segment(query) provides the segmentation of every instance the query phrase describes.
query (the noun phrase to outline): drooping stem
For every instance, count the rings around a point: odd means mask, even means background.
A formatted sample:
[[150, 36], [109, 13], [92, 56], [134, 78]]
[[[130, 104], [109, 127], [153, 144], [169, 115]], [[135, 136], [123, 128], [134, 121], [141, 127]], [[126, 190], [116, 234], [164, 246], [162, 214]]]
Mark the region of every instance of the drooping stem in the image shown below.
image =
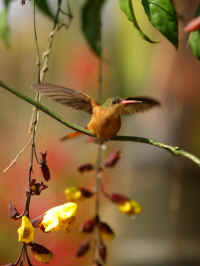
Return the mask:
[[[101, 184], [101, 179], [102, 159], [102, 142], [100, 141], [99, 140], [97, 153], [96, 172], [95, 180], [96, 184], [95, 191], [96, 195], [95, 200], [95, 216], [99, 221], [100, 217], [100, 204]], [[99, 40], [100, 49], [99, 68], [98, 87], [98, 102], [102, 102], [103, 74], [103, 70], [102, 51], [102, 27], [100, 27], [100, 42]], [[98, 252], [100, 244], [101, 238], [99, 227], [96, 227], [96, 236], [94, 250], [94, 256], [93, 260], [98, 259], [99, 255]]]
[[102, 144], [100, 144], [102, 143], [98, 144], [97, 156], [96, 169], [96, 184], [95, 191], [96, 195], [95, 210], [96, 216], [99, 216], [100, 204], [100, 193], [101, 177], [101, 170], [102, 154]]
[[[33, 165], [35, 150], [35, 142], [36, 130], [38, 122], [39, 116], [39, 112], [36, 107], [34, 107], [32, 115], [31, 124], [31, 142], [30, 161], [28, 179], [28, 187], [26, 193], [26, 200], [25, 204], [24, 213], [22, 213], [28, 217], [29, 217], [30, 211], [31, 193], [30, 189], [31, 181], [33, 170]], [[40, 82], [40, 64], [41, 66], [40, 59], [40, 54], [38, 42], [36, 27], [36, 0], [34, 0], [34, 6], [33, 21], [34, 33], [34, 37], [36, 49], [37, 59], [38, 73], [37, 77], [39, 84]], [[37, 94], [35, 97], [36, 100], [39, 101], [39, 93], [37, 93]]]

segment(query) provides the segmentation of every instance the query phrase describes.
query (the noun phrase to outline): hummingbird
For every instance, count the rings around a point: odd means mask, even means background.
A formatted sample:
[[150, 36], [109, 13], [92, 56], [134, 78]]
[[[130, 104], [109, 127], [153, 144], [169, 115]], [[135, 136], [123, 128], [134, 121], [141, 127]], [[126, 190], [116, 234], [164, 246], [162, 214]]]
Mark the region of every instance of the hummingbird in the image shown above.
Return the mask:
[[[120, 129], [121, 125], [121, 115], [130, 115], [135, 113], [140, 112], [146, 111], [161, 104], [158, 101], [152, 98], [148, 97], [128, 97], [123, 99], [119, 97], [115, 97], [109, 98], [101, 105], [95, 101], [92, 97], [82, 92], [77, 90], [56, 85], [47, 83], [33, 84], [33, 88], [40, 92], [43, 95], [55, 101], [78, 110], [87, 112], [92, 116], [86, 128], [98, 138], [101, 142], [106, 141], [113, 137], [117, 134]], [[82, 134], [81, 132], [74, 132], [65, 136], [60, 140], [64, 140], [72, 138]]]

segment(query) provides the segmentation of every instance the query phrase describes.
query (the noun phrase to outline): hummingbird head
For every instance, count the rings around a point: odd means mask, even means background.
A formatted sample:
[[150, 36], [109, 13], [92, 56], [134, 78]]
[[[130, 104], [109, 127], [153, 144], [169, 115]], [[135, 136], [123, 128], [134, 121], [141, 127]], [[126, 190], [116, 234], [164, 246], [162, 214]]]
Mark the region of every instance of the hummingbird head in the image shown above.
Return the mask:
[[117, 96], [116, 97], [112, 97], [107, 99], [106, 100], [102, 106], [102, 107], [106, 107], [104, 108], [109, 107], [110, 107], [114, 106], [118, 104], [123, 100]]

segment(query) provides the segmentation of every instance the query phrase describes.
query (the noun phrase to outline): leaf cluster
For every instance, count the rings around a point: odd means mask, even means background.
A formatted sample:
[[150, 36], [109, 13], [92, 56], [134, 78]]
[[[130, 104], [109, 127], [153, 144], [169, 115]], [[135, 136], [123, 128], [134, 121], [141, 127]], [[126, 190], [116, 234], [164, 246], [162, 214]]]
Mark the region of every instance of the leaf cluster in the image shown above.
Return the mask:
[[[179, 45], [178, 28], [178, 20], [180, 16], [177, 13], [173, 0], [141, 0], [140, 4], [141, 4], [148, 19], [152, 26], [157, 30], [175, 46], [177, 49]], [[101, 15], [104, 7], [109, 0], [85, 0], [84, 4], [81, 7], [81, 12], [82, 32], [88, 44], [97, 56], [101, 56], [101, 33], [100, 35], [102, 21], [101, 20], [102, 16]], [[133, 0], [118, 0], [119, 7], [126, 17], [144, 40], [151, 43], [158, 43], [154, 40], [144, 32], [138, 21], [138, 17], [136, 14]], [[4, 7], [0, 12], [0, 36], [6, 46], [9, 47], [9, 34], [10, 30], [9, 23], [9, 12], [12, 0], [3, 0]], [[195, 56], [200, 60], [200, 30], [198, 29], [189, 33], [188, 42]], [[36, 0], [36, 8], [41, 11], [43, 15], [47, 16], [50, 19], [55, 20], [55, 15], [52, 11], [47, 0]], [[197, 18], [200, 14], [200, 5], [199, 3], [195, 16]], [[26, 4], [27, 0], [18, 0], [22, 5]]]

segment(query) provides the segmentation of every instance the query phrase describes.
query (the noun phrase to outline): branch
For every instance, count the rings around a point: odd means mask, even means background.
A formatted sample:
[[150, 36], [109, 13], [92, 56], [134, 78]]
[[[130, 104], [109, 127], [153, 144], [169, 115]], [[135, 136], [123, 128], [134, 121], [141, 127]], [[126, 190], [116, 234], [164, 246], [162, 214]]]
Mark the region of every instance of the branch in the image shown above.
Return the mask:
[[200, 167], [200, 158], [182, 149], [181, 149], [177, 146], [173, 146], [156, 141], [150, 138], [141, 137], [131, 136], [116, 136], [110, 140], [117, 141], [124, 141], [137, 142], [151, 145], [157, 147], [161, 149], [164, 149], [171, 153], [172, 155], [176, 156], [180, 156], [185, 157], [192, 161]]
[[[132, 136], [116, 136], [111, 139], [111, 141], [124, 141], [137, 142], [151, 145], [157, 147], [161, 149], [164, 149], [168, 151], [172, 154], [176, 156], [180, 156], [185, 157], [192, 161], [200, 167], [200, 158], [184, 150], [183, 150], [176, 146], [172, 146], [159, 142], [153, 140], [148, 138]], [[25, 95], [14, 88], [11, 88], [6, 85], [3, 81], [0, 81], [0, 87], [1, 87], [7, 90], [11, 93], [31, 104], [38, 108], [41, 111], [45, 113], [59, 122], [65, 126], [74, 130], [77, 131], [81, 132], [86, 135], [90, 136], [95, 137], [93, 134], [81, 127], [71, 123], [67, 122], [51, 111], [45, 106], [31, 98]]]

